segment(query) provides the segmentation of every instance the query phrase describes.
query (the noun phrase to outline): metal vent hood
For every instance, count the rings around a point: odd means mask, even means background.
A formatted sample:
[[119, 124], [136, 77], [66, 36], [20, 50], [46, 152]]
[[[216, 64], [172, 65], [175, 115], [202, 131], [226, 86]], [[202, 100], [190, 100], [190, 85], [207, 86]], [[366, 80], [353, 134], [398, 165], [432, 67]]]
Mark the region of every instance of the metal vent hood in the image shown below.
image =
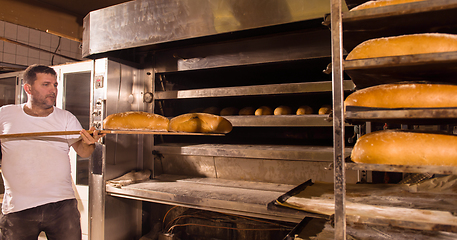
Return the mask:
[[83, 57], [118, 50], [139, 47], [180, 40], [214, 35], [249, 29], [322, 18], [330, 12], [330, 1], [325, 0], [189, 0], [137, 0], [90, 12], [84, 19], [83, 26], [83, 32], [82, 53]]

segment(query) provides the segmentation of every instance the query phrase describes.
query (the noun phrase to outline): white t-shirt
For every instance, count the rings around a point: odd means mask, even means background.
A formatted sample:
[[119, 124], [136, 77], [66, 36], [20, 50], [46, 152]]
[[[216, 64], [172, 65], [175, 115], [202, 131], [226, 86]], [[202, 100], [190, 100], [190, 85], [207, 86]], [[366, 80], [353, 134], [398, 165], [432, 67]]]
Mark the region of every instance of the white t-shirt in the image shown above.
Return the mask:
[[[80, 134], [76, 135], [47, 136], [20, 138], [6, 138], [1, 140], [2, 160], [2, 171], [5, 188], [2, 210], [3, 214], [15, 212], [49, 203], [75, 198], [74, 192], [72, 187], [71, 170], [69, 156], [69, 150], [71, 145], [80, 139]], [[82, 128], [76, 117], [68, 111], [54, 107], [53, 112], [45, 117], [36, 117], [26, 114], [23, 109], [24, 104], [18, 105], [7, 105], [0, 108], [0, 133], [5, 134], [36, 132], [63, 131], [78, 131]]]

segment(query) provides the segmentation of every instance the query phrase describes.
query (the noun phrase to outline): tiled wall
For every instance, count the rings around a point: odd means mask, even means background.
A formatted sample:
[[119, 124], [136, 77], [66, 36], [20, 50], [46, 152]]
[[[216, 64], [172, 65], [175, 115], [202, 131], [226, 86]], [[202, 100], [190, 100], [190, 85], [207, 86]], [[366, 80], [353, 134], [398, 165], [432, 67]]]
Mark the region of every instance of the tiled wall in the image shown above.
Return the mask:
[[[80, 42], [75, 41], [64, 38], [41, 31], [17, 25], [2, 21], [0, 21], [0, 37], [2, 37], [31, 46], [53, 52], [79, 60], [83, 60], [81, 54]], [[57, 65], [69, 62], [73, 62], [76, 60], [69, 59], [46, 52], [38, 50], [28, 47], [0, 40], [0, 63], [13, 64], [23, 66], [27, 66], [32, 64]]]

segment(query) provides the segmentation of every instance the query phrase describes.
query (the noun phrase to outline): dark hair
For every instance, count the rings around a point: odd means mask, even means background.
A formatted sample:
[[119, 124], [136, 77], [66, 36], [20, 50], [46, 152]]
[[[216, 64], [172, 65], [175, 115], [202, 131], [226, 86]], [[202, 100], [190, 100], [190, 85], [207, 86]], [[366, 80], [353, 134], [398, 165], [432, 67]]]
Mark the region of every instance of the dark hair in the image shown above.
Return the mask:
[[35, 65], [30, 65], [25, 71], [23, 75], [24, 83], [26, 83], [32, 85], [37, 78], [36, 74], [39, 73], [50, 74], [54, 76], [58, 76], [57, 75], [54, 69], [44, 65], [33, 64]]

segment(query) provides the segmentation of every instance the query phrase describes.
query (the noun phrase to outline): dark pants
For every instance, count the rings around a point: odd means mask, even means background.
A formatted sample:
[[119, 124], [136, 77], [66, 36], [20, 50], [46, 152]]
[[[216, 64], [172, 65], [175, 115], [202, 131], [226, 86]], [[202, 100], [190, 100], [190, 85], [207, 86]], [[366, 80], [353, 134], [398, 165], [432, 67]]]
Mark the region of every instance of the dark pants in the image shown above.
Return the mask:
[[80, 222], [80, 214], [77, 208], [77, 199], [71, 199], [43, 205], [33, 208], [7, 214], [2, 217], [0, 221], [2, 240], [37, 240], [40, 233], [44, 231], [49, 240], [81, 240], [82, 236]]

